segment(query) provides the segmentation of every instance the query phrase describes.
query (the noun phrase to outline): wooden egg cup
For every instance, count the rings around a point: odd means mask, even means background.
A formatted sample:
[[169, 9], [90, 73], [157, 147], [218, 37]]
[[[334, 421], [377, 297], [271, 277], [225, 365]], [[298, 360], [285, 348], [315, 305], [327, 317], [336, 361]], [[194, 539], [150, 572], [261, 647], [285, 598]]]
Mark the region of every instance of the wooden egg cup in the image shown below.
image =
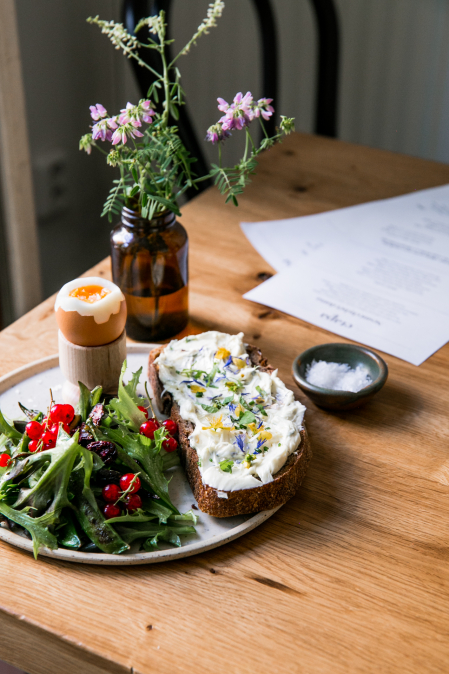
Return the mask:
[[105, 345], [89, 347], [76, 345], [68, 341], [59, 329], [59, 361], [61, 370], [66, 380], [63, 386], [62, 395], [64, 401], [73, 404], [79, 400], [79, 389], [78, 382], [82, 382], [85, 386], [91, 390], [99, 385], [103, 387], [103, 392], [108, 394], [117, 395], [118, 386], [122, 365], [126, 357], [126, 334], [125, 329], [115, 341]]

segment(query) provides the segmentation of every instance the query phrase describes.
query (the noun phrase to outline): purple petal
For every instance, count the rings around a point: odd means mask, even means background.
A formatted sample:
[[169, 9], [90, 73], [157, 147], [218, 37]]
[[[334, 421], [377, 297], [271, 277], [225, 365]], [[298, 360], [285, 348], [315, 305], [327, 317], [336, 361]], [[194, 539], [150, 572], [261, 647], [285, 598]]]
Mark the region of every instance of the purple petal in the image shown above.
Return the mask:
[[117, 129], [114, 133], [112, 137], [112, 144], [114, 145], [118, 144], [121, 140], [121, 133], [120, 129]]
[[98, 121], [100, 117], [100, 116], [97, 110], [96, 106], [90, 106], [90, 111], [91, 117], [94, 121]]

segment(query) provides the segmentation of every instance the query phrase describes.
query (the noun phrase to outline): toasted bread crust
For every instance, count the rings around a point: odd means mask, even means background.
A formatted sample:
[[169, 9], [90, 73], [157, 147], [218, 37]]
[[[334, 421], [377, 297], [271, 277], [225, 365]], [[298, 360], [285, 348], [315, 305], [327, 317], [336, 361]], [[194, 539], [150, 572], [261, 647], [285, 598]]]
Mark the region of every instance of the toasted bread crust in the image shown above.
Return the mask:
[[[158, 375], [158, 368], [154, 361], [166, 346], [162, 345], [150, 351], [148, 376], [160, 411], [165, 414], [169, 414], [178, 425], [181, 460], [185, 468], [188, 480], [199, 507], [202, 511], [216, 517], [226, 517], [258, 512], [282, 505], [296, 493], [305, 475], [312, 453], [306, 430], [301, 430], [301, 440], [297, 450], [290, 455], [286, 463], [273, 477], [273, 481], [254, 488], [223, 492], [204, 484], [198, 465], [198, 456], [196, 450], [190, 446], [189, 437], [194, 428], [193, 424], [181, 417], [179, 407], [170, 394], [163, 391], [163, 387]], [[274, 368], [269, 365], [258, 348], [248, 344], [247, 351], [253, 364], [259, 366], [262, 371], [272, 372]]]

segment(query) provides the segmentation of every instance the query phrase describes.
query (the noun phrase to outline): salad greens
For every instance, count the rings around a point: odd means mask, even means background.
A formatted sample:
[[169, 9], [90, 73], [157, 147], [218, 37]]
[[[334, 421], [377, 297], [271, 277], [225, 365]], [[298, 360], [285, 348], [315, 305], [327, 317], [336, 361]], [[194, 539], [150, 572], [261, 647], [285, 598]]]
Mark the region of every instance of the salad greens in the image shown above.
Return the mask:
[[[193, 511], [181, 514], [171, 500], [165, 471], [179, 463], [177, 452], [167, 453], [162, 444], [169, 435], [164, 426], [157, 428], [153, 440], [139, 433], [140, 426], [146, 421], [146, 415], [139, 407], [145, 401], [136, 394], [142, 368], [125, 384], [123, 380], [127, 362], [123, 365], [117, 396], [107, 402], [99, 386], [91, 392], [81, 383], [78, 409], [69, 429], [60, 424], [55, 447], [31, 453], [28, 448], [29, 441], [24, 426], [29, 420], [43, 420], [42, 412], [19, 405], [26, 418], [27, 422], [10, 422], [0, 413], [0, 451], [9, 455], [8, 465], [0, 468], [0, 517], [6, 526], [16, 533], [32, 538], [35, 558], [43, 546], [53, 550], [59, 547], [83, 551], [87, 550], [114, 554], [155, 550], [161, 540], [179, 547], [182, 536], [194, 533], [197, 516]], [[119, 485], [121, 476], [134, 474], [140, 486], [140, 507], [127, 510], [126, 490], [117, 501], [119, 515], [106, 519], [104, 512], [103, 487], [112, 484]], [[108, 452], [99, 451], [106, 445]]]

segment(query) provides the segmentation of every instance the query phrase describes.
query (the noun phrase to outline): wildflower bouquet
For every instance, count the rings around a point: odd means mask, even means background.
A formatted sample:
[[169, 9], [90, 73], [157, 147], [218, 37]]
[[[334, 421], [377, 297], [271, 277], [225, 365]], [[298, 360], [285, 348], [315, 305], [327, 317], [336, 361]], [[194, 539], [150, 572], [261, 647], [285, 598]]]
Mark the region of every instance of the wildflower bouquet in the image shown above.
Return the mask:
[[[177, 200], [189, 187], [197, 187], [199, 182], [212, 178], [227, 201], [238, 205], [237, 197], [242, 193], [257, 165], [257, 156], [294, 129], [293, 119], [283, 117], [275, 135], [271, 137], [266, 133], [263, 122], [271, 117], [274, 111], [269, 98], [254, 99], [251, 93], [238, 93], [230, 104], [222, 98], [218, 99], [218, 110], [223, 113], [221, 118], [207, 130], [206, 140], [218, 146], [218, 164], [212, 164], [210, 174], [198, 177], [191, 168], [196, 160], [187, 150], [180, 139], [177, 126], [170, 121], [179, 119], [179, 107], [185, 103], [177, 62], [180, 57], [188, 53], [199, 37], [215, 26], [224, 9], [223, 0], [216, 0], [210, 4], [205, 18], [191, 39], [171, 61], [167, 59], [166, 46], [174, 41], [166, 39], [167, 29], [164, 12], [142, 19], [136, 27], [134, 35], [130, 34], [122, 24], [100, 20], [98, 16], [87, 20], [99, 26], [118, 50], [152, 72], [154, 79], [147, 93], [147, 97], [134, 106], [130, 103], [116, 115], [110, 116], [101, 103], [90, 107], [93, 124], [92, 131], [81, 138], [79, 147], [89, 153], [93, 146], [107, 155], [107, 164], [120, 169], [120, 178], [115, 181], [104, 206], [103, 215], [108, 215], [110, 221], [127, 204], [140, 211], [142, 217], [151, 219], [167, 209], [180, 216]], [[246, 144], [243, 158], [233, 167], [222, 167], [221, 146], [234, 130], [246, 133]], [[158, 72], [138, 56], [141, 49], [156, 50], [159, 54], [163, 72]], [[255, 119], [259, 121], [264, 132], [263, 139], [257, 146], [248, 128]], [[149, 32], [147, 41], [140, 42], [136, 36], [146, 26]], [[99, 141], [113, 144], [109, 151], [104, 150]]]

